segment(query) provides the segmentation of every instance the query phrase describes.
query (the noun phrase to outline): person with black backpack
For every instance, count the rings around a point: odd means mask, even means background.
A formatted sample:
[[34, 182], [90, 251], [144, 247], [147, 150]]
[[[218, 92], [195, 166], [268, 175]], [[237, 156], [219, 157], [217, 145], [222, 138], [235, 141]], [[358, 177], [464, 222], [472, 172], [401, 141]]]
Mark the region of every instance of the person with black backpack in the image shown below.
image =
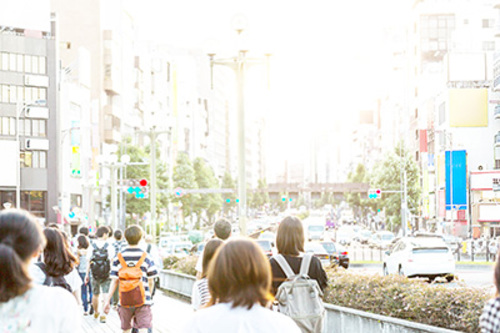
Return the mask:
[[[325, 313], [322, 301], [323, 290], [327, 287], [327, 276], [319, 259], [309, 254], [304, 254], [305, 237], [302, 222], [296, 217], [288, 216], [279, 225], [276, 237], [276, 242], [278, 254], [270, 260], [273, 277], [272, 292], [276, 298], [278, 310], [292, 318], [301, 329], [303, 333], [322, 332], [324, 317]], [[289, 297], [292, 290], [295, 297]]]
[[[105, 226], [100, 226], [96, 232], [97, 239], [92, 244], [92, 251], [89, 251], [89, 263], [85, 280], [87, 284], [90, 280], [93, 294], [92, 304], [94, 309], [94, 318], [99, 318], [101, 323], [106, 323], [106, 315], [99, 312], [100, 308], [100, 299], [99, 295], [103, 295], [101, 302], [107, 298], [111, 281], [110, 276], [111, 264], [115, 256], [114, 247], [107, 241], [109, 234], [109, 229]], [[102, 308], [104, 310], [104, 304]]]
[[49, 227], [42, 230], [47, 242], [42, 254], [42, 260], [36, 263], [30, 267], [30, 272], [35, 283], [52, 287], [61, 287], [72, 293], [80, 305], [81, 301], [81, 289], [82, 281], [77, 271], [78, 260], [73, 254], [61, 231], [53, 227]]

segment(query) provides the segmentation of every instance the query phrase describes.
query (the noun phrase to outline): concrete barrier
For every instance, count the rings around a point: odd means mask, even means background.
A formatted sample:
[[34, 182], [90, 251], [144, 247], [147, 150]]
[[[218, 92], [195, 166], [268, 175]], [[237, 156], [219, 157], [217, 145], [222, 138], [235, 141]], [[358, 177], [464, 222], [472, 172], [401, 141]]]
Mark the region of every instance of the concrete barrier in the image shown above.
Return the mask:
[[[329, 304], [325, 304], [326, 314], [324, 329], [325, 333], [335, 332], [336, 333], [351, 333], [355, 332], [384, 333], [459, 333], [457, 331], [416, 323], [410, 321], [384, 316], [358, 310], [333, 305]], [[196, 279], [192, 276], [167, 270], [160, 271], [160, 287], [171, 292], [190, 298], [193, 285]]]

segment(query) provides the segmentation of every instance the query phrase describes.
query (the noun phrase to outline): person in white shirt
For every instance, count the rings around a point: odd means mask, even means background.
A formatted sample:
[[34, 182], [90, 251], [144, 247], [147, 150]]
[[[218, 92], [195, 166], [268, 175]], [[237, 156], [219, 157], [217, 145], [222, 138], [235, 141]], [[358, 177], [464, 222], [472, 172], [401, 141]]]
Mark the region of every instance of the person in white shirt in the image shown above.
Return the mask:
[[[223, 241], [227, 240], [231, 235], [232, 233], [232, 227], [229, 221], [223, 218], [222, 218], [218, 220], [217, 220], [214, 225], [214, 236], [217, 238], [221, 239]], [[202, 274], [203, 267], [202, 263], [203, 259], [203, 250], [202, 252], [198, 258], [195, 268], [197, 272], [197, 279], [200, 279]]]
[[41, 333], [45, 332], [58, 333], [81, 332], [81, 312], [74, 297], [67, 291], [62, 288], [37, 285], [32, 283], [31, 278], [27, 273], [32, 259], [37, 258], [40, 254], [44, 246], [45, 239], [40, 226], [34, 216], [23, 210], [13, 210], [0, 211], [0, 273], [0, 323], [0, 332], [24, 332]]
[[[106, 323], [106, 315], [100, 313], [100, 302], [103, 302], [107, 297], [111, 282], [110, 274], [111, 270], [111, 265], [116, 255], [113, 246], [108, 242], [109, 230], [106, 226], [100, 226], [96, 232], [97, 239], [91, 244], [92, 248], [88, 253], [88, 261], [89, 263], [85, 280], [86, 283], [91, 282], [92, 293], [93, 293], [92, 303], [94, 310], [94, 318], [99, 318], [101, 323]], [[104, 296], [100, 299], [101, 294]], [[105, 304], [103, 304], [103, 309]]]
[[240, 238], [229, 241], [220, 247], [212, 261], [208, 271], [208, 282], [211, 293], [211, 298], [206, 308], [196, 311], [194, 315], [185, 326], [183, 332], [190, 333], [202, 332], [207, 333], [228, 333], [232, 332], [245, 333], [255, 332], [264, 333], [301, 333], [300, 329], [291, 318], [273, 311], [269, 307], [273, 298], [270, 292], [271, 288], [271, 271], [269, 261], [259, 246], [252, 240], [248, 238]]

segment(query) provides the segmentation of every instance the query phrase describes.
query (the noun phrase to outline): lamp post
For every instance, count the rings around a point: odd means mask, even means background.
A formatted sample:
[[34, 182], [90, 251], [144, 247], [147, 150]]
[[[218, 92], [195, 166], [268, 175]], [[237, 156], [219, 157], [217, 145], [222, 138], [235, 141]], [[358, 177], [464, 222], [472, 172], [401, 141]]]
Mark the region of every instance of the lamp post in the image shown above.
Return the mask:
[[[243, 236], [247, 234], [246, 218], [247, 213], [246, 196], [245, 139], [245, 75], [246, 69], [254, 65], [268, 65], [270, 54], [265, 54], [266, 58], [251, 58], [247, 57], [248, 50], [241, 48], [238, 52], [236, 56], [225, 59], [215, 59], [215, 52], [209, 52], [208, 55], [210, 59], [211, 75], [211, 87], [213, 90], [213, 65], [222, 65], [230, 68], [236, 73], [237, 81], [237, 104], [238, 110], [237, 117], [238, 139], [238, 210], [240, 231]], [[233, 27], [240, 36], [246, 27], [246, 19], [242, 16], [238, 16], [233, 19]]]

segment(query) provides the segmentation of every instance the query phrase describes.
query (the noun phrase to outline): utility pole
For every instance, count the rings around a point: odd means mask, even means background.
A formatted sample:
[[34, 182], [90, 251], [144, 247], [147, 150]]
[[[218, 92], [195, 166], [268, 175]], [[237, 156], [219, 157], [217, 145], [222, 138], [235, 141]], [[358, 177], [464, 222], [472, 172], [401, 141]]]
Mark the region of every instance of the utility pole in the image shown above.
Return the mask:
[[[210, 59], [211, 72], [213, 76], [213, 65], [220, 65], [227, 66], [235, 71], [237, 79], [237, 88], [238, 112], [237, 116], [238, 132], [238, 211], [240, 232], [243, 236], [247, 234], [247, 224], [246, 226], [247, 212], [246, 183], [246, 177], [245, 138], [245, 101], [244, 97], [245, 89], [245, 70], [252, 65], [268, 65], [270, 54], [265, 54], [266, 58], [247, 58], [246, 55], [249, 50], [239, 49], [237, 56], [227, 59], [214, 59], [216, 53], [210, 52], [208, 55]], [[243, 17], [236, 17], [233, 23], [233, 27], [240, 36], [244, 30], [246, 23]], [[213, 79], [212, 81], [212, 90], [213, 88]]]

